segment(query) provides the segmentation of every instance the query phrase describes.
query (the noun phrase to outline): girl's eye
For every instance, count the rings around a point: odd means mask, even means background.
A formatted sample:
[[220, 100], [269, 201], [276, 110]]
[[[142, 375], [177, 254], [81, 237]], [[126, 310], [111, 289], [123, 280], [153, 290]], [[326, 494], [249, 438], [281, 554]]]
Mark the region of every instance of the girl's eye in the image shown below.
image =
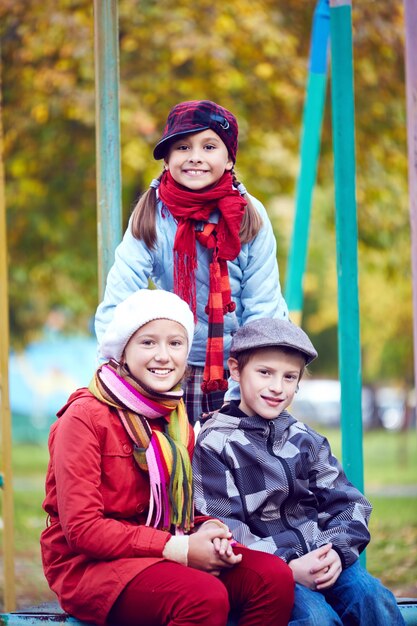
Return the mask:
[[149, 339], [145, 339], [141, 341], [142, 345], [146, 346], [150, 346], [154, 344], [153, 340]]
[[173, 340], [171, 343], [172, 346], [175, 347], [181, 347], [185, 344], [180, 340]]
[[175, 149], [178, 150], [187, 150], [188, 148], [188, 146], [184, 144], [183, 144], [176, 146]]
[[260, 371], [259, 369], [259, 373], [262, 375], [266, 375], [265, 376], [270, 374], [270, 372], [269, 371], [265, 369], [261, 369]]
[[205, 149], [209, 151], [214, 150], [215, 148], [215, 146], [211, 144], [209, 144], [205, 146]]

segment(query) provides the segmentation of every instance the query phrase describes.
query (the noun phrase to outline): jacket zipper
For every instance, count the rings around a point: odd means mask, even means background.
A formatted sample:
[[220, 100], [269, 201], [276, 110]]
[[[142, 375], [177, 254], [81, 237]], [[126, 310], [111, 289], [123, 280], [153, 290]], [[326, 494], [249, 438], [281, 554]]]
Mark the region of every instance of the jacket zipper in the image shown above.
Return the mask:
[[[285, 473], [288, 485], [289, 495], [294, 496], [294, 486], [289, 468], [287, 462], [279, 456], [276, 456], [273, 450], [273, 446], [271, 442], [274, 438], [275, 432], [275, 427], [273, 423], [270, 423], [270, 432], [267, 439], [267, 451], [281, 463]], [[280, 512], [283, 523], [286, 528], [294, 532], [299, 539], [301, 545], [305, 553], [309, 552], [309, 549], [302, 533], [299, 529], [293, 527], [287, 519], [284, 509], [284, 502], [280, 506]]]

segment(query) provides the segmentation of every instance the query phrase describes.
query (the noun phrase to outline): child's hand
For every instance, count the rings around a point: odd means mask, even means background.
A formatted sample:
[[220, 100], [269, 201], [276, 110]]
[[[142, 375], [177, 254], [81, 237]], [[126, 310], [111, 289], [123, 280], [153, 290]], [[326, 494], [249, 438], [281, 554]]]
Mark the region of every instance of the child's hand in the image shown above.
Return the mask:
[[340, 558], [336, 550], [330, 549], [325, 556], [321, 558], [321, 565], [317, 568], [311, 568], [311, 574], [315, 576], [315, 584], [317, 590], [326, 589], [334, 585], [342, 570], [342, 566]]
[[[292, 569], [295, 581], [313, 590], [322, 589], [329, 587], [336, 581], [341, 571], [341, 566], [340, 559], [337, 554], [332, 548], [332, 544], [329, 543], [308, 553], [297, 559], [290, 561], [289, 566]], [[334, 556], [335, 554], [339, 562], [340, 570], [336, 564], [336, 560]]]
[[202, 526], [194, 533], [189, 536], [188, 560], [188, 566], [197, 569], [211, 573], [218, 576], [222, 569], [232, 567], [241, 561], [242, 556], [233, 554], [229, 541], [231, 537], [231, 532], [218, 526], [218, 525], [206, 523]]
[[[234, 555], [233, 549], [231, 541], [232, 535], [228, 530], [226, 525], [222, 524], [226, 531], [227, 529], [228, 534], [226, 538], [215, 537], [213, 540], [213, 545], [220, 558], [226, 563], [232, 562], [234, 565], [236, 562], [236, 558], [239, 558], [239, 563], [241, 559], [241, 555]], [[218, 522], [210, 521], [210, 520], [204, 523], [204, 527], [219, 527]]]
[[221, 556], [225, 556], [227, 557], [233, 555], [233, 550], [229, 538], [223, 538], [215, 537], [213, 540], [213, 545], [216, 552]]

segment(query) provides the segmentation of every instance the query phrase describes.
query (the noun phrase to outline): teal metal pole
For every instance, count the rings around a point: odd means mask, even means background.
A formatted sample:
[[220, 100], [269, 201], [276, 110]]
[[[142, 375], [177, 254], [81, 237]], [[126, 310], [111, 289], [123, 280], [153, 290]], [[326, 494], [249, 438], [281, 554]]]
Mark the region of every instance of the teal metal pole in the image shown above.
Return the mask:
[[417, 3], [413, 0], [405, 0], [405, 57], [406, 79], [407, 111], [408, 164], [408, 172], [410, 207], [411, 241], [413, 293], [413, 303], [414, 317], [413, 324], [414, 346], [414, 367], [415, 389], [417, 389], [417, 108], [416, 104], [417, 86]]
[[355, 191], [354, 95], [353, 86], [353, 66], [351, 4], [351, 0], [330, 0], [331, 57], [332, 61], [331, 83], [332, 101], [332, 119], [334, 154], [338, 294], [339, 329], [338, 335], [341, 396], [342, 461], [349, 479], [363, 492], [363, 467], [360, 348], [359, 321], [356, 196]]
[[121, 239], [122, 230], [121, 183], [119, 101], [119, 53], [118, 30], [118, 0], [94, 0], [95, 50], [96, 102], [96, 151], [97, 173], [97, 225], [99, 281], [99, 297], [102, 299], [108, 272], [114, 261], [114, 251]]
[[300, 155], [300, 172], [297, 184], [294, 223], [286, 276], [285, 296], [292, 321], [300, 325], [303, 305], [303, 280], [306, 264], [313, 188], [315, 184], [320, 147], [320, 142], [323, 114], [325, 104], [330, 24], [329, 0], [319, 0], [314, 13], [310, 51], [310, 62], [303, 116]]

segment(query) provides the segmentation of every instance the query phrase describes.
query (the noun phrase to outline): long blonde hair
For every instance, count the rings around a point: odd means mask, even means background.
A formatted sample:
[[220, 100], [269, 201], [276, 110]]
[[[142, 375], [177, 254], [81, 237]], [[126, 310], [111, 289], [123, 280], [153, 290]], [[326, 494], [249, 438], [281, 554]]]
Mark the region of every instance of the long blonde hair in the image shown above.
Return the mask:
[[[150, 187], [139, 199], [132, 212], [132, 222], [131, 227], [133, 236], [138, 239], [142, 240], [149, 249], [154, 249], [157, 241], [156, 224], [156, 212], [157, 196], [155, 187]], [[247, 243], [254, 239], [259, 232], [263, 224], [261, 216], [251, 201], [247, 193], [243, 195], [247, 203], [243, 217], [239, 235], [242, 244]], [[232, 169], [233, 186], [237, 188], [240, 183], [237, 179], [234, 171]], [[157, 178], [160, 182], [163, 173]]]

